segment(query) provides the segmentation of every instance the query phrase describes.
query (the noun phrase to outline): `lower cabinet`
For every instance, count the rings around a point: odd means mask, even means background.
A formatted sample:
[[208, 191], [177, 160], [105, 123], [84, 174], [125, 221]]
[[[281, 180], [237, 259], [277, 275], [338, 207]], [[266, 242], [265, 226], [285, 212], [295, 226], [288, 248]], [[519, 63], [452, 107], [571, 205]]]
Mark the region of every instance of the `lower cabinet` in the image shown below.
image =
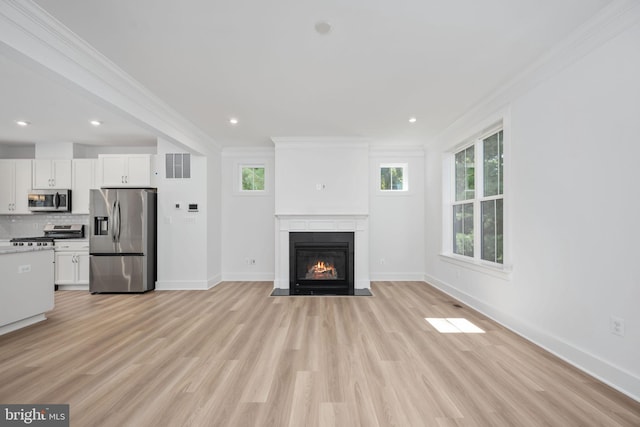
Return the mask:
[[66, 241], [61, 243], [56, 240], [55, 247], [55, 284], [59, 286], [59, 289], [89, 289], [89, 249], [88, 242], [72, 242]]

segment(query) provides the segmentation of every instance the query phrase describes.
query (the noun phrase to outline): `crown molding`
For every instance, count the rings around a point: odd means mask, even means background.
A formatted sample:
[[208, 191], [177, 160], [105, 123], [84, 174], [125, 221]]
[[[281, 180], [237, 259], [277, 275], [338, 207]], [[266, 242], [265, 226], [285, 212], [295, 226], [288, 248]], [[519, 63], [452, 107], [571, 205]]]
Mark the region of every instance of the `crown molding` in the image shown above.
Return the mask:
[[274, 157], [275, 153], [275, 147], [261, 147], [247, 146], [245, 147], [226, 147], [222, 148], [222, 157], [248, 157], [252, 156], [261, 157]]
[[356, 148], [368, 149], [371, 140], [369, 138], [355, 137], [272, 137], [271, 139], [275, 146], [276, 150], [281, 149], [298, 149], [302, 148], [307, 149], [325, 149], [329, 148], [336, 149], [347, 148], [351, 149]]
[[467, 111], [458, 118], [435, 138], [433, 142], [437, 145], [447, 141], [453, 134], [473, 125], [498, 111], [508, 109], [509, 104], [518, 97], [524, 94], [577, 61], [634, 25], [640, 22], [640, 2], [636, 0], [613, 0], [611, 3], [575, 30], [571, 34], [524, 70]]
[[56, 75], [65, 79], [76, 88], [86, 91], [117, 111], [124, 114], [156, 134], [197, 153], [204, 154], [213, 149], [220, 150], [220, 145], [107, 58], [41, 8], [31, 0], [3, 0], [0, 4], [0, 41], [14, 52], [35, 62]]

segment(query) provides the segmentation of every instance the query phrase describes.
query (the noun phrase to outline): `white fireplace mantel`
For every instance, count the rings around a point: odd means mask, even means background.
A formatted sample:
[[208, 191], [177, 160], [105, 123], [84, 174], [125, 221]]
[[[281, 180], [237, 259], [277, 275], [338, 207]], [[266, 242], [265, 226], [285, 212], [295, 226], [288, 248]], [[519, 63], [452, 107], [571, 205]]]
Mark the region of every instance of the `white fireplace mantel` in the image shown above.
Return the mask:
[[338, 214], [325, 215], [311, 214], [275, 214], [276, 225], [275, 250], [275, 272], [274, 289], [289, 289], [289, 232], [354, 232], [354, 248], [355, 256], [354, 263], [355, 289], [370, 289], [369, 266], [369, 219], [367, 214]]

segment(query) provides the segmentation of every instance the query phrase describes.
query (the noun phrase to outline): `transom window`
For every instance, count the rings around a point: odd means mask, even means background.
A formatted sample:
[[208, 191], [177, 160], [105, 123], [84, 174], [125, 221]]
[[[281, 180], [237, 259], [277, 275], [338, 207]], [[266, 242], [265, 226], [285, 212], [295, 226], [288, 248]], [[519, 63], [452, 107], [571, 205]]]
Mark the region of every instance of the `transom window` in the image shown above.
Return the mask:
[[241, 173], [241, 191], [265, 191], [265, 167], [262, 165], [244, 165], [240, 167]]
[[379, 187], [380, 191], [407, 191], [408, 187], [407, 164], [380, 164], [380, 185]]
[[454, 154], [454, 176], [455, 187], [453, 191], [455, 195], [452, 205], [453, 225], [452, 245], [453, 253], [500, 264], [504, 263], [503, 232], [504, 178], [503, 130], [498, 130], [480, 139]]

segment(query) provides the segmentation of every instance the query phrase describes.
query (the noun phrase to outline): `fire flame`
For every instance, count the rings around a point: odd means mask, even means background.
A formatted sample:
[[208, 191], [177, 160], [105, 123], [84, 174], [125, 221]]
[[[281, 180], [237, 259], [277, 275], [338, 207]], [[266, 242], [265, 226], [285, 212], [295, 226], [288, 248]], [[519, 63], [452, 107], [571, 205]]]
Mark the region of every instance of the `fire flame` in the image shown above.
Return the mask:
[[323, 261], [319, 261], [310, 267], [305, 278], [310, 279], [333, 279], [337, 278], [337, 271], [335, 267], [331, 264]]

